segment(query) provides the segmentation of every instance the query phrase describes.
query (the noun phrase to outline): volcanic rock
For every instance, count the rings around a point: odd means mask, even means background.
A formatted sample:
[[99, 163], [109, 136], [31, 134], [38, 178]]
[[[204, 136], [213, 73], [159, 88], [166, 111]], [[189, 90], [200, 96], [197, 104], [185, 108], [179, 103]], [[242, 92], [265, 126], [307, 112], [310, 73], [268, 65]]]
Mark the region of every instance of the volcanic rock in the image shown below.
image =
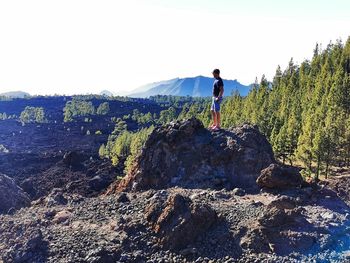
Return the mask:
[[155, 129], [148, 138], [141, 153], [136, 160], [131, 170], [118, 186], [119, 190], [135, 190], [160, 189], [175, 186], [187, 188], [212, 188], [219, 189], [226, 188], [231, 189], [237, 187], [245, 189], [253, 189], [257, 187], [255, 182], [261, 171], [275, 161], [272, 149], [265, 136], [261, 134], [256, 126], [245, 124], [241, 126], [217, 132], [211, 132], [203, 127], [202, 123], [195, 118], [182, 121], [177, 121]]
[[79, 166], [82, 160], [82, 156], [76, 152], [74, 151], [68, 151], [70, 152], [66, 152], [63, 157], [63, 162], [65, 165], [74, 167]]
[[261, 175], [256, 180], [257, 184], [261, 187], [271, 188], [282, 189], [301, 186], [303, 182], [302, 176], [301, 176], [298, 168], [290, 166], [283, 166], [279, 164], [274, 163], [269, 166], [261, 171]]
[[11, 208], [14, 209], [18, 209], [30, 205], [30, 200], [27, 194], [15, 183], [13, 179], [5, 175], [0, 173], [0, 214], [3, 213], [7, 213]]
[[67, 200], [63, 193], [62, 189], [58, 188], [54, 188], [49, 195], [45, 198], [45, 202], [48, 207], [52, 207], [54, 205], [65, 205], [67, 204]]
[[31, 229], [26, 227], [22, 233], [16, 235], [21, 235], [21, 238], [17, 238], [17, 243], [14, 249], [9, 249], [4, 252], [0, 257], [0, 263], [2, 258], [6, 262], [19, 262], [17, 263], [26, 262], [43, 262], [38, 260], [38, 255], [42, 254], [45, 250], [46, 243], [43, 239], [42, 231], [38, 228]]
[[265, 229], [263, 227], [259, 226], [254, 226], [249, 229], [249, 230], [246, 235], [241, 238], [240, 242], [240, 246], [245, 249], [253, 251], [256, 253], [260, 253], [264, 252], [266, 253], [270, 251], [270, 249], [268, 239], [265, 233]]
[[53, 221], [54, 223], [58, 223], [58, 224], [66, 221], [70, 218], [72, 214], [70, 214], [72, 213], [66, 210], [64, 210], [59, 212], [54, 216]]
[[117, 201], [122, 203], [129, 202], [130, 200], [127, 195], [127, 193], [123, 192], [122, 192], [117, 199]]
[[296, 199], [295, 199], [291, 197], [286, 196], [282, 196], [272, 201], [268, 204], [268, 208], [286, 209], [294, 209], [296, 206]]
[[193, 242], [201, 233], [204, 233], [216, 222], [217, 218], [216, 212], [209, 206], [205, 204], [193, 203], [190, 199], [179, 194], [169, 196], [163, 208], [160, 204], [152, 204], [148, 207], [147, 207], [145, 212], [147, 220], [152, 224], [153, 229], [160, 239], [160, 243], [164, 248], [176, 250], [182, 249]]
[[266, 211], [259, 219], [258, 217], [258, 221], [260, 225], [268, 228], [280, 227], [286, 224], [292, 223], [294, 222], [297, 215], [294, 211], [287, 211], [287, 213], [284, 209], [272, 208]]

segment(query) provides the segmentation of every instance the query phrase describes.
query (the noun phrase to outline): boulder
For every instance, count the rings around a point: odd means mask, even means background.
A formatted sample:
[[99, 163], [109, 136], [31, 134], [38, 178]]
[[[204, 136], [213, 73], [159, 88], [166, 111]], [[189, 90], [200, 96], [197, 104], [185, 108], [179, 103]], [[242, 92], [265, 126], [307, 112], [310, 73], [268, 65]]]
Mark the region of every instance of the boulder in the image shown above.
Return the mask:
[[54, 215], [53, 222], [58, 224], [61, 223], [65, 222], [71, 218], [72, 214], [72, 213], [67, 210], [63, 210], [58, 212]]
[[102, 177], [99, 175], [97, 175], [92, 178], [88, 180], [88, 184], [91, 189], [95, 191], [100, 191], [106, 188], [111, 183], [110, 178], [106, 177]]
[[274, 163], [262, 170], [260, 175], [255, 182], [261, 187], [279, 189], [298, 187], [303, 184], [303, 180], [298, 168], [290, 166], [286, 166]]
[[120, 258], [119, 253], [115, 253], [114, 251], [109, 251], [107, 248], [103, 247], [97, 247], [97, 248], [90, 250], [87, 252], [87, 256], [85, 258], [86, 262], [103, 263], [108, 263], [121, 262], [116, 259]]
[[271, 209], [273, 208], [282, 209], [293, 209], [296, 207], [296, 203], [297, 203], [296, 199], [288, 196], [282, 196], [273, 200], [269, 203], [267, 207]]
[[66, 205], [68, 201], [67, 202], [67, 198], [64, 195], [63, 190], [60, 188], [54, 188], [50, 193], [48, 196], [46, 196], [44, 201], [47, 207], [52, 207], [58, 205]]
[[158, 236], [159, 242], [163, 248], [174, 250], [180, 250], [185, 248], [193, 242], [201, 234], [207, 231], [217, 220], [217, 214], [209, 205], [192, 202], [190, 198], [177, 194], [169, 196], [165, 204], [155, 202], [145, 209], [146, 218], [151, 225], [153, 230]]
[[130, 202], [130, 200], [127, 194], [128, 193], [122, 192], [117, 199], [117, 200], [119, 203], [123, 203]]
[[232, 194], [238, 196], [244, 196], [245, 195], [245, 191], [243, 189], [239, 188], [235, 188], [232, 190]]
[[30, 205], [30, 200], [28, 195], [15, 183], [13, 179], [5, 175], [0, 173], [0, 214], [3, 213], [7, 213], [11, 208], [11, 210], [15, 209], [19, 209]]
[[266, 232], [264, 228], [258, 225], [254, 225], [249, 228], [249, 229], [246, 234], [242, 237], [240, 241], [240, 245], [243, 249], [255, 252], [256, 253], [267, 253], [271, 250], [269, 242], [265, 232]]
[[272, 252], [280, 255], [284, 255], [296, 251], [306, 251], [311, 248], [315, 240], [308, 230], [312, 227], [301, 213], [300, 209], [287, 209], [268, 206], [261, 214], [260, 216], [251, 223], [241, 239], [240, 242], [241, 247], [254, 253], [270, 253]]
[[245, 124], [238, 127], [212, 132], [204, 128], [202, 123], [196, 117], [182, 121], [177, 121], [155, 129], [148, 138], [140, 154], [136, 159], [131, 170], [118, 186], [119, 191], [132, 190], [164, 189], [175, 186], [187, 188], [197, 188], [232, 189], [237, 187], [245, 189], [257, 188], [255, 182], [261, 171], [275, 161], [271, 146], [264, 135], [260, 133], [256, 126]]
[[63, 157], [63, 162], [66, 166], [71, 167], [76, 167], [80, 165], [82, 161], [83, 158], [82, 157], [80, 154], [74, 151], [68, 151], [70, 152], [66, 152]]
[[299, 214], [297, 213], [293, 210], [286, 210], [275, 207], [269, 209], [259, 217], [257, 221], [258, 221], [261, 226], [268, 228], [276, 228], [281, 227], [284, 225], [294, 223]]

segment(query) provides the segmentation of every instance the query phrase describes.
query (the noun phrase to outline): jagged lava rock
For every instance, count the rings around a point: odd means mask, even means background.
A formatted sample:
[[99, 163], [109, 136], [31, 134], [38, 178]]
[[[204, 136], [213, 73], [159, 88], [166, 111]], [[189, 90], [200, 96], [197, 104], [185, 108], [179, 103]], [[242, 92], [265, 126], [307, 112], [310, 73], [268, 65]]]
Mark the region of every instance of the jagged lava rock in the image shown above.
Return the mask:
[[68, 166], [78, 166], [82, 160], [82, 156], [78, 153], [74, 151], [68, 151], [70, 152], [66, 152], [63, 157], [63, 163]]
[[257, 184], [261, 187], [280, 189], [295, 187], [301, 186], [303, 184], [303, 180], [298, 168], [290, 166], [285, 166], [278, 164], [272, 164], [266, 168], [261, 171], [261, 175], [257, 179]]
[[177, 121], [155, 129], [151, 134], [145, 144], [141, 153], [136, 160], [131, 170], [119, 184], [118, 189], [122, 191], [127, 190], [163, 189], [168, 187], [177, 186], [187, 188], [226, 188], [231, 189], [237, 187], [245, 189], [252, 189], [258, 187], [255, 182], [261, 171], [275, 161], [272, 148], [264, 135], [260, 133], [256, 126], [245, 124], [238, 127], [212, 132], [204, 128], [202, 122], [195, 118], [182, 121]]
[[209, 205], [192, 202], [190, 198], [177, 194], [169, 196], [169, 197], [165, 203], [156, 202], [145, 208], [145, 214], [146, 218], [152, 225], [154, 231], [159, 236], [159, 240], [162, 247], [174, 250], [182, 249], [189, 245], [202, 233], [209, 229], [217, 220], [217, 214]]
[[48, 196], [46, 196], [44, 201], [45, 201], [46, 206], [51, 207], [54, 205], [65, 205], [67, 204], [67, 200], [65, 197], [61, 188], [54, 188]]
[[0, 173], [0, 214], [3, 213], [7, 213], [11, 208], [14, 209], [19, 209], [23, 207], [31, 205], [30, 204], [30, 200], [28, 195], [15, 183], [13, 179], [5, 175]]

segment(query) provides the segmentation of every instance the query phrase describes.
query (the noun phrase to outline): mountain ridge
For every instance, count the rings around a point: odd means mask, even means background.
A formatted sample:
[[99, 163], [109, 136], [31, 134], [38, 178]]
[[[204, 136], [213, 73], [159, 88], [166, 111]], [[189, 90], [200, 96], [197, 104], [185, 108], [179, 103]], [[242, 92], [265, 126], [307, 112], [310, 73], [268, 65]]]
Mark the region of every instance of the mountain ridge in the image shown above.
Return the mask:
[[0, 96], [3, 96], [11, 98], [22, 98], [32, 96], [28, 93], [23, 91], [19, 91], [20, 90], [16, 91], [12, 91], [1, 93], [0, 92]]
[[[144, 98], [156, 95], [168, 95], [183, 96], [204, 97], [211, 96], [212, 92], [213, 78], [203, 76], [199, 75], [200, 76], [193, 77], [179, 78], [179, 77], [167, 80], [156, 82], [150, 83], [142, 86], [128, 93], [127, 96], [132, 97], [139, 97]], [[225, 90], [225, 94], [227, 95], [237, 91], [240, 95], [245, 96], [248, 94], [250, 87], [242, 84], [236, 79], [234, 80], [223, 79], [224, 83]]]
[[100, 95], [109, 97], [107, 96], [111, 97], [114, 96], [114, 93], [110, 91], [105, 89], [106, 90], [102, 90], [99, 94]]

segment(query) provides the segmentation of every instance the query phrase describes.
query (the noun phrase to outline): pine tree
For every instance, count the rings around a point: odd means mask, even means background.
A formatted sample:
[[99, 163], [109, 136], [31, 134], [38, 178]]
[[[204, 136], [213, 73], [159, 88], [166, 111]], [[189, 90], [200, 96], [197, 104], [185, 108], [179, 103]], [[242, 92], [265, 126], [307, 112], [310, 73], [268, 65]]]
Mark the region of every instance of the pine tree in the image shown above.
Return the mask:
[[97, 114], [100, 115], [105, 115], [109, 113], [110, 109], [109, 103], [108, 102], [104, 102], [100, 104], [96, 111]]
[[105, 158], [106, 154], [106, 151], [105, 144], [102, 144], [99, 149], [99, 155], [101, 159]]
[[297, 158], [303, 162], [303, 163], [307, 169], [306, 173], [310, 174], [312, 170], [312, 152], [311, 150], [313, 146], [313, 142], [312, 141], [314, 137], [315, 124], [313, 119], [314, 115], [313, 116], [312, 112], [308, 112], [304, 114], [304, 118], [301, 133], [298, 139], [298, 145], [296, 151]]

